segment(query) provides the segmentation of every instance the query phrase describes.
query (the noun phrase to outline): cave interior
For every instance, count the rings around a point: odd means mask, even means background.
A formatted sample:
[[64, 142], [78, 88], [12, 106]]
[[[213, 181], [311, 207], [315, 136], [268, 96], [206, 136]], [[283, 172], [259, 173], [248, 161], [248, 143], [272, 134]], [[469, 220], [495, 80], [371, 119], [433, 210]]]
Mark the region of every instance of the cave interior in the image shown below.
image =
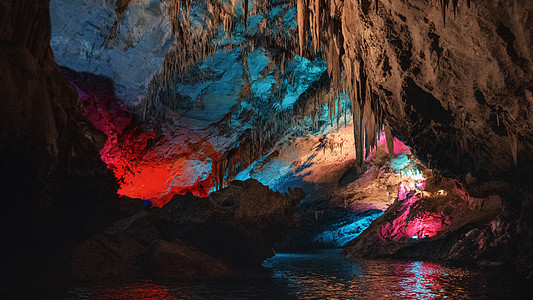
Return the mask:
[[392, 259], [515, 272], [525, 289], [533, 283], [533, 4], [530, 0], [489, 1], [467, 0], [65, 0], [7, 0], [0, 3], [0, 63], [3, 73], [0, 85], [1, 228], [1, 263], [4, 293], [40, 286], [42, 291], [55, 284], [151, 279], [193, 280], [200, 278], [224, 278], [263, 268], [265, 260], [286, 253], [323, 249], [342, 249], [339, 255], [350, 261]]

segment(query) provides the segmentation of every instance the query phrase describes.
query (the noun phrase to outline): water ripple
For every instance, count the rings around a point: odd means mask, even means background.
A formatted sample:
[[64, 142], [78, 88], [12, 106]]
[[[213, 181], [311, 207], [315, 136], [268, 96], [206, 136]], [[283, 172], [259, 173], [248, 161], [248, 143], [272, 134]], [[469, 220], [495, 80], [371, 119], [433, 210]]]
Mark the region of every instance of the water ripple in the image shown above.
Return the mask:
[[68, 290], [65, 299], [528, 299], [532, 292], [515, 274], [500, 270], [451, 267], [436, 263], [415, 261], [367, 260], [352, 262], [339, 255], [339, 250], [322, 250], [309, 253], [287, 254], [279, 254], [263, 263], [266, 272], [258, 276], [235, 276], [221, 279], [190, 282], [163, 282], [143, 281], [104, 286], [74, 287]]

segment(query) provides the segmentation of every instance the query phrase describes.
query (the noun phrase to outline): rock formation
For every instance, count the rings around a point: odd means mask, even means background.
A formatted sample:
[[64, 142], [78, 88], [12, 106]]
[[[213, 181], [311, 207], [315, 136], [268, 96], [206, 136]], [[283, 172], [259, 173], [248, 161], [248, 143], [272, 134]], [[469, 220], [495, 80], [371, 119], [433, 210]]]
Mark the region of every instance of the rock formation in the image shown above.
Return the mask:
[[[427, 169], [425, 190], [416, 184], [399, 187], [397, 202], [344, 251], [347, 255], [443, 258], [460, 262], [511, 263], [533, 279], [533, 225], [531, 217], [533, 204], [533, 96], [532, 27], [533, 2], [526, 0], [495, 1], [365, 0], [352, 1], [300, 0], [294, 1], [238, 0], [76, 1], [51, 0], [52, 22], [47, 1], [6, 1], [0, 4], [0, 65], [3, 71], [0, 121], [1, 189], [5, 198], [0, 216], [2, 228], [11, 228], [2, 237], [2, 270], [18, 270], [11, 277], [18, 280], [41, 260], [54, 264], [78, 243], [95, 233], [101, 233], [78, 246], [70, 260], [72, 268], [79, 278], [137, 276], [148, 269], [155, 276], [165, 277], [177, 270], [193, 276], [225, 274], [230, 266], [256, 264], [269, 255], [269, 247], [280, 237], [272, 231], [288, 228], [291, 218], [278, 218], [291, 210], [293, 203], [250, 181], [229, 185], [231, 179], [244, 170], [251, 176], [250, 164], [259, 167], [277, 151], [284, 135], [301, 133], [324, 122], [336, 123], [351, 110], [357, 173], [365, 170], [365, 161], [383, 130], [388, 150], [392, 155], [395, 136], [407, 144]], [[179, 195], [161, 209], [144, 210], [117, 223], [101, 234], [112, 221], [135, 210], [115, 198], [117, 186], [99, 154], [122, 186], [118, 192], [163, 206], [175, 194], [190, 191], [205, 197], [210, 190], [223, 190], [206, 198]], [[179, 258], [189, 265], [201, 259], [208, 263], [195, 270], [167, 262]], [[269, 196], [281, 205], [270, 207]], [[118, 249], [124, 246], [127, 250], [122, 257]], [[66, 68], [62, 73], [54, 59]], [[223, 232], [225, 239], [212, 239]], [[155, 188], [146, 190], [145, 181]]]
[[[211, 187], [221, 188], [238, 173], [276, 144], [291, 124], [314, 112], [318, 104], [318, 92], [327, 88], [326, 66], [321, 58], [285, 56], [285, 49], [298, 46], [290, 38], [290, 32], [295, 30], [294, 9], [287, 3], [267, 4], [272, 11], [261, 9], [263, 1], [257, 1], [248, 7], [247, 27], [240, 26], [241, 10], [236, 8], [242, 1], [153, 1], [149, 3], [140, 1], [95, 2], [53, 0], [51, 4], [52, 26], [52, 46], [58, 63], [70, 69], [65, 75], [77, 88], [80, 97], [100, 104], [101, 116], [95, 114], [97, 127], [108, 135], [108, 142], [101, 154], [103, 159], [113, 171], [121, 186], [119, 193], [135, 198], [152, 199], [158, 206], [168, 202], [173, 195], [190, 191], [199, 196], [206, 196]], [[106, 114], [107, 97], [129, 110], [137, 126], [123, 129], [124, 124], [113, 124], [113, 120], [120, 120], [122, 112], [112, 109]], [[101, 94], [100, 85], [87, 85], [91, 73], [97, 76], [105, 86], [112, 85], [112, 91]], [[111, 126], [103, 126], [101, 119], [109, 119]], [[95, 15], [100, 16], [96, 25], [93, 20]], [[272, 32], [266, 25], [276, 27]], [[148, 180], [144, 174], [152, 174]]]
[[97, 235], [78, 246], [69, 257], [70, 268], [76, 278], [88, 280], [103, 279], [132, 278], [144, 276], [171, 278], [201, 278], [226, 275], [232, 270], [259, 268], [263, 260], [274, 255], [272, 248], [275, 243], [283, 240], [289, 229], [295, 226], [293, 211], [294, 207], [304, 196], [301, 189], [292, 190], [286, 195], [272, 191], [254, 179], [243, 181], [234, 181], [226, 188], [203, 198], [196, 197], [191, 194], [173, 196], [172, 200], [161, 208], [143, 209], [132, 216], [118, 221], [103, 233]]
[[3, 75], [0, 84], [2, 95], [0, 102], [0, 161], [2, 204], [0, 212], [0, 222], [3, 232], [0, 239], [1, 249], [1, 265], [3, 284], [24, 280], [29, 283], [32, 279], [43, 280], [41, 272], [43, 268], [58, 265], [61, 258], [77, 243], [107, 227], [116, 217], [114, 210], [117, 185], [113, 177], [99, 157], [98, 152], [105, 141], [105, 136], [83, 117], [83, 108], [77, 98], [76, 92], [63, 76], [53, 57], [50, 46], [50, 19], [47, 1], [3, 1], [0, 5], [0, 64]]
[[[396, 201], [362, 234], [346, 246], [344, 250], [347, 255], [380, 258], [387, 257], [406, 258], [447, 259], [454, 255], [455, 243], [471, 230], [491, 222], [495, 222], [495, 218], [502, 213], [502, 205], [501, 198], [495, 195], [484, 199], [472, 197], [465, 192], [458, 182], [433, 174], [426, 179], [422, 187], [408, 187], [401, 184]], [[491, 258], [497, 261], [498, 257], [495, 256]], [[499, 245], [492, 245], [488, 247], [496, 247]]]
[[[356, 62], [370, 91], [374, 113], [386, 120], [396, 135], [402, 138], [424, 162], [443, 173], [460, 179], [471, 197], [486, 198], [496, 194], [503, 199], [504, 211], [488, 225], [477, 225], [481, 228], [459, 238], [459, 244], [452, 249], [451, 258], [459, 258], [463, 261], [473, 261], [491, 256], [503, 257], [525, 271], [531, 278], [532, 266], [522, 262], [531, 261], [531, 253], [527, 244], [531, 244], [531, 224], [527, 215], [532, 202], [531, 193], [532, 146], [531, 89], [533, 82], [531, 52], [533, 43], [530, 24], [533, 5], [528, 1], [467, 1], [457, 1], [453, 7], [447, 7], [448, 2], [424, 1], [395, 2], [381, 1], [344, 2], [342, 14], [342, 33], [344, 40], [346, 61]], [[511, 255], [492, 250], [490, 243], [501, 245], [510, 252], [515, 244], [519, 250]], [[471, 249], [458, 254], [457, 249], [465, 247]], [[472, 211], [472, 218], [481, 213]], [[443, 12], [448, 12], [444, 23]]]
[[[457, 176], [464, 176], [469, 172], [480, 182], [512, 176], [531, 168], [531, 143], [527, 142], [532, 135], [531, 102], [532, 66], [530, 49], [533, 43], [530, 32], [528, 15], [533, 9], [530, 1], [494, 2], [489, 3], [473, 1], [468, 8], [465, 1], [455, 1], [459, 11], [444, 7], [436, 1], [409, 1], [404, 3], [375, 1], [377, 6], [369, 5], [372, 1], [361, 1], [360, 5], [353, 1], [345, 3], [343, 10], [343, 33], [346, 57], [353, 61], [358, 59], [364, 63], [362, 70], [372, 94], [374, 110], [386, 120], [396, 135], [413, 147], [419, 157], [445, 173]], [[446, 23], [442, 21], [441, 10], [448, 11]]]

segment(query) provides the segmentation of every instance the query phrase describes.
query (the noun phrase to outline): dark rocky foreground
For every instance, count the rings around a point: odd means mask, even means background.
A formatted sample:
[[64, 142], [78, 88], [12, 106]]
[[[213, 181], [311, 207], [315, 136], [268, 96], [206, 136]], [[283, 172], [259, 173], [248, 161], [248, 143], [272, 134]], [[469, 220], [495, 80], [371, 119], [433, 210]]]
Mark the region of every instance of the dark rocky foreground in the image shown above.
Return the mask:
[[175, 197], [162, 208], [142, 208], [131, 216], [118, 221], [104, 232], [93, 237], [76, 247], [69, 257], [69, 266], [72, 273], [77, 279], [90, 280], [136, 278], [145, 276], [160, 278], [201, 278], [226, 275], [235, 270], [259, 268], [263, 260], [274, 255], [272, 248], [275, 243], [283, 240], [288, 232], [295, 224], [293, 208], [303, 197], [303, 190], [297, 189], [286, 195], [272, 191], [257, 181], [250, 179], [246, 181], [233, 181], [230, 186], [203, 199], [189, 194]]
[[[271, 244], [279, 240], [293, 221], [291, 215], [292, 206], [302, 197], [297, 190], [287, 197], [270, 191], [256, 182], [236, 183], [226, 190], [205, 199], [188, 196], [178, 197], [164, 209], [143, 210], [124, 199], [117, 199], [117, 183], [97, 153], [105, 141], [105, 137], [83, 115], [83, 108], [74, 89], [66, 80], [55, 62], [50, 46], [50, 28], [49, 1], [5, 1], [0, 4], [0, 65], [3, 73], [0, 88], [3, 94], [0, 100], [0, 159], [2, 206], [0, 213], [0, 224], [3, 229], [0, 239], [0, 267], [3, 286], [8, 289], [20, 285], [27, 286], [40, 285], [55, 279], [64, 279], [66, 271], [65, 258], [78, 245], [70, 257], [70, 268], [79, 279], [136, 276], [147, 272], [156, 277], [188, 277], [224, 274], [232, 267], [256, 265], [272, 254]], [[128, 216], [110, 227], [114, 221]], [[169, 263], [178, 260], [180, 265]]]
[[55, 62], [49, 45], [50, 37], [50, 18], [48, 10], [48, 1], [1, 1], [0, 6], [0, 69], [2, 73], [0, 81], [0, 172], [0, 192], [1, 196], [0, 223], [2, 230], [0, 237], [0, 271], [3, 285], [11, 286], [13, 282], [21, 282], [28, 285], [34, 281], [42, 281], [44, 269], [58, 268], [63, 257], [78, 243], [103, 230], [117, 219], [116, 202], [116, 191], [118, 186], [113, 176], [99, 157], [98, 151], [105, 141], [105, 136], [82, 116], [83, 109], [77, 98], [77, 93], [64, 78]]

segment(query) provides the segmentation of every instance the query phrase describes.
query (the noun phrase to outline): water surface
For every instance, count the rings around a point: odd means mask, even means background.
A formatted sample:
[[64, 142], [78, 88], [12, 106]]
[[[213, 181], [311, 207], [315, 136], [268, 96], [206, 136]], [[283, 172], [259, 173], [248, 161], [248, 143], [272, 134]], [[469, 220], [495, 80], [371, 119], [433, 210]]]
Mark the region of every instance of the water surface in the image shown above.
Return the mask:
[[263, 263], [264, 272], [220, 279], [189, 282], [166, 282], [144, 281], [111, 285], [72, 287], [67, 292], [65, 299], [443, 299], [530, 299], [531, 290], [515, 273], [492, 269], [482, 269], [451, 267], [436, 263], [417, 261], [368, 260], [357, 262], [350, 261], [339, 255], [340, 250], [322, 250], [307, 253], [279, 254]]

